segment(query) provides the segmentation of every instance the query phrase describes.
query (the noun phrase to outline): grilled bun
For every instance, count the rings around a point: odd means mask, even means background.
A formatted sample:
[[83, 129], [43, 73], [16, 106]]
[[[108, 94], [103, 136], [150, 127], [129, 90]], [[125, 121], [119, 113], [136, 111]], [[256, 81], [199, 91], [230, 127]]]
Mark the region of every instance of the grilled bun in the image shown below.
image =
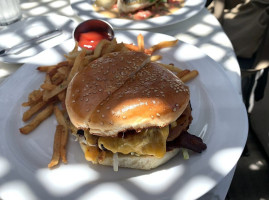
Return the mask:
[[84, 129], [89, 128], [89, 122], [91, 115], [95, 109], [102, 101], [108, 97], [115, 91], [122, 86], [125, 82], [145, 65], [150, 62], [150, 58], [146, 54], [138, 52], [133, 52], [130, 51], [126, 52], [121, 52], [109, 53], [102, 57], [97, 59], [92, 62], [80, 72], [74, 76], [69, 85], [67, 89], [66, 100], [65, 102], [66, 104], [68, 114], [71, 121], [75, 127]]
[[188, 105], [190, 98], [188, 87], [177, 77], [173, 73], [156, 63], [149, 63], [149, 59], [147, 55], [137, 52], [121, 52], [119, 53], [112, 53], [96, 60], [75, 76], [68, 87], [67, 92], [66, 102], [68, 114], [72, 123], [78, 128], [89, 128], [91, 134], [102, 136], [117, 136], [118, 133], [128, 130], [137, 130], [150, 127], [164, 127], [177, 119], [182, 113]]
[[[180, 148], [176, 148], [172, 150], [167, 152], [164, 157], [160, 158], [159, 158], [152, 156], [144, 156], [146, 155], [140, 156], [135, 156], [128, 154], [127, 155], [118, 153], [118, 167], [131, 168], [135, 169], [148, 170], [156, 168], [161, 165], [164, 164], [174, 157], [174, 156], [178, 154]], [[109, 166], [113, 166], [113, 155], [112, 153], [108, 154], [108, 152], [105, 157], [99, 160], [98, 159], [98, 164]], [[80, 143], [81, 148], [85, 154], [85, 152], [87, 147], [84, 143]]]

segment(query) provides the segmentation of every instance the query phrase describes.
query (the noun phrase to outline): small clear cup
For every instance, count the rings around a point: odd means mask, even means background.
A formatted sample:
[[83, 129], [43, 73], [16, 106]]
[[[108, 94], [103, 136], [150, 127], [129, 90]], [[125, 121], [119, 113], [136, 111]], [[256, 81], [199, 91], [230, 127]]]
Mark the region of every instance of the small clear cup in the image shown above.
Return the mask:
[[20, 5], [20, 0], [0, 0], [0, 26], [4, 26], [8, 25], [17, 21], [21, 18], [22, 14], [21, 8]]

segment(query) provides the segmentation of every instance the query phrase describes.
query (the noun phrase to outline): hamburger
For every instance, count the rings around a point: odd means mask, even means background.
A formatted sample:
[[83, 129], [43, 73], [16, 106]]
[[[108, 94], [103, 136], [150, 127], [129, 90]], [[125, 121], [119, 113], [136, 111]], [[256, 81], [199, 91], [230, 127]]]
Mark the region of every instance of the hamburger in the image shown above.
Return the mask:
[[73, 134], [77, 136], [78, 140], [87, 160], [95, 164], [107, 165], [114, 166], [114, 171], [119, 167], [123, 167], [149, 170], [165, 163], [177, 154], [181, 147], [190, 149], [197, 152], [204, 150], [206, 146], [200, 138], [190, 134], [187, 131], [192, 119], [191, 112], [189, 88], [173, 73], [154, 62], [150, 62], [150, 57], [142, 52], [125, 51], [109, 53], [95, 60], [74, 76], [67, 89], [66, 102], [66, 106], [69, 117], [73, 127]]

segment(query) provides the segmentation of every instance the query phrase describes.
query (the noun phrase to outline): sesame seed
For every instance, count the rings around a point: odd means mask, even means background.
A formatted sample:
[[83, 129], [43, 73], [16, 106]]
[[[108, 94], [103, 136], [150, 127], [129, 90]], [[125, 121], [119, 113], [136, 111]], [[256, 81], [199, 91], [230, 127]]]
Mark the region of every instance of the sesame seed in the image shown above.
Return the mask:
[[173, 112], [176, 112], [177, 109], [175, 108], [173, 108]]
[[159, 117], [160, 117], [160, 114], [159, 113], [155, 114]]
[[102, 118], [106, 117], [104, 116], [106, 115], [102, 114]]
[[100, 110], [97, 110], [97, 113], [100, 113]]
[[126, 119], [126, 116], [121, 117], [124, 119]]

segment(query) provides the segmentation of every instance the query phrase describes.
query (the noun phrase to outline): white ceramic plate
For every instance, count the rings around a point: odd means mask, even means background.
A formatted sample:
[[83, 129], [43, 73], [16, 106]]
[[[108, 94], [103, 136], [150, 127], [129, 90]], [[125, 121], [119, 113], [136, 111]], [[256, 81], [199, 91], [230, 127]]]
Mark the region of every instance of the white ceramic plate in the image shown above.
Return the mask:
[[187, 19], [195, 15], [205, 6], [206, 0], [185, 0], [185, 3], [184, 7], [180, 9], [171, 15], [164, 16], [143, 20], [139, 21], [133, 20], [112, 18], [108, 18], [96, 12], [92, 6], [93, 2], [92, 0], [70, 0], [72, 8], [78, 16], [80, 16], [83, 20], [94, 19], [94, 18], [101, 19], [108, 21], [114, 28], [123, 29], [146, 29], [160, 27], [170, 25]]
[[[152, 171], [143, 171], [121, 168], [117, 173], [110, 167], [93, 165], [86, 162], [78, 143], [70, 137], [68, 147], [68, 164], [52, 170], [46, 169], [52, 154], [53, 140], [56, 122], [53, 116], [40, 125], [36, 130], [28, 135], [21, 135], [18, 129], [24, 125], [21, 119], [25, 108], [21, 108], [21, 103], [27, 100], [28, 93], [37, 88], [43, 81], [44, 75], [36, 70], [36, 66], [55, 64], [63, 59], [63, 54], [73, 49], [73, 41], [69, 40], [63, 44], [45, 51], [38, 55], [29, 63], [22, 66], [18, 71], [2, 84], [0, 91], [0, 139], [0, 196], [4, 199], [12, 199], [13, 195], [23, 196], [26, 200], [35, 199], [120, 199], [124, 200], [143, 199], [151, 200], [160, 199], [195, 199], [206, 193], [215, 186], [227, 175], [237, 162], [243, 150], [246, 141], [248, 126], [245, 108], [240, 97], [224, 74], [219, 65], [194, 46], [182, 42], [176, 47], [162, 50], [163, 63], [172, 63], [183, 68], [196, 69], [201, 73], [196, 79], [188, 83], [191, 91], [191, 100], [194, 119], [189, 132], [201, 136], [209, 148], [201, 154], [191, 154], [189, 160], [183, 160], [181, 153], [169, 162]], [[146, 32], [142, 32], [145, 38], [146, 46], [153, 45], [158, 41], [175, 39], [166, 35]], [[138, 32], [129, 31], [116, 33], [118, 41], [135, 42]]]
[[8, 48], [21, 43], [29, 39], [51, 30], [60, 29], [64, 30], [62, 34], [56, 37], [38, 44], [38, 45], [31, 47], [20, 53], [15, 55], [0, 56], [0, 61], [4, 62], [13, 63], [25, 63], [29, 61], [33, 56], [47, 49], [62, 43], [64, 41], [72, 37], [72, 33], [75, 26], [75, 24], [73, 21], [66, 17], [58, 15], [51, 15], [47, 16], [40, 16], [28, 18], [18, 22], [10, 25], [0, 31], [0, 50], [4, 48]]

